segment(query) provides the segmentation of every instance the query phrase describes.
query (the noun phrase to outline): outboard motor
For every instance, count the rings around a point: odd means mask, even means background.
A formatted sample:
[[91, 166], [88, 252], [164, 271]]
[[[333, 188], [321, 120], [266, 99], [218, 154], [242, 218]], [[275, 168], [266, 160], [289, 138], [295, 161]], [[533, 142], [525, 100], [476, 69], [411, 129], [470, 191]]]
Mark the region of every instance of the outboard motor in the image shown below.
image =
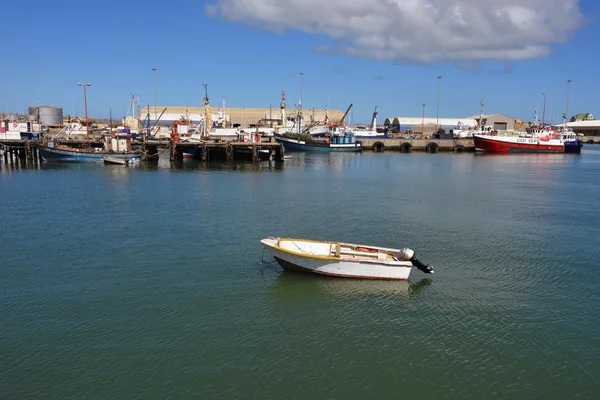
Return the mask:
[[416, 258], [415, 254], [413, 250], [408, 248], [403, 248], [398, 252], [397, 256], [398, 260], [403, 261], [409, 261], [417, 268], [423, 272], [427, 274], [433, 274], [434, 272], [433, 267], [425, 264]]

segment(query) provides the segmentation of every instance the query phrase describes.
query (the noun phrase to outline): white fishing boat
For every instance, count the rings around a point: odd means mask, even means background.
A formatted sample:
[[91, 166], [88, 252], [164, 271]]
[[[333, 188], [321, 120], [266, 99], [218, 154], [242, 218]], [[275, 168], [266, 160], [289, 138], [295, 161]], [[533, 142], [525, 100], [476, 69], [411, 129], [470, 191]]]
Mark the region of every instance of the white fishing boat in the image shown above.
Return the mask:
[[261, 244], [270, 252], [282, 268], [286, 269], [325, 275], [350, 278], [373, 279], [407, 280], [413, 266], [428, 274], [435, 272], [432, 267], [424, 264], [416, 258], [413, 250], [407, 248], [396, 249], [338, 242], [320, 241], [301, 239], [269, 237], [261, 240]]
[[383, 131], [377, 131], [377, 107], [375, 107], [375, 111], [373, 112], [372, 117], [371, 123], [368, 127], [366, 126], [357, 126], [351, 130], [352, 134], [357, 138], [387, 138], [387, 130]]

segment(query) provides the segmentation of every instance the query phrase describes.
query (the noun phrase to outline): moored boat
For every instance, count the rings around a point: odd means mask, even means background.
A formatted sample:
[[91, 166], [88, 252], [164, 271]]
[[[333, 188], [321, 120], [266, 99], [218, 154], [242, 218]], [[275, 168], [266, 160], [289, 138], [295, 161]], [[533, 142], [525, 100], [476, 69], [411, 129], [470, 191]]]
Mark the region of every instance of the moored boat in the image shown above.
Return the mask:
[[540, 126], [524, 132], [500, 135], [494, 131], [477, 133], [473, 135], [475, 149], [488, 152], [511, 153], [562, 153], [566, 152], [565, 145], [572, 146], [572, 140], [565, 135], [558, 133], [553, 127], [547, 126]]
[[350, 131], [353, 136], [357, 138], [387, 138], [387, 130], [377, 131], [377, 117], [378, 113], [377, 111], [377, 107], [375, 107], [375, 111], [373, 112], [372, 117], [371, 123], [368, 127], [360, 126], [356, 127]]
[[293, 151], [320, 152], [358, 152], [362, 151], [362, 146], [361, 142], [350, 136], [333, 136], [328, 139], [323, 140], [305, 139], [299, 137], [287, 136], [275, 134], [274, 137], [277, 142], [283, 144], [286, 150]]
[[261, 244], [270, 252], [278, 263], [285, 269], [339, 277], [370, 279], [407, 280], [413, 266], [428, 274], [435, 272], [432, 267], [424, 264], [416, 258], [413, 250], [407, 248], [397, 249], [346, 243], [300, 239], [270, 237], [261, 240]]
[[113, 155], [104, 155], [103, 158], [104, 164], [109, 165], [123, 165], [127, 166], [132, 164], [138, 161], [140, 161], [140, 157], [128, 158], [124, 157], [120, 157]]
[[143, 153], [140, 151], [135, 151], [131, 150], [131, 139], [129, 136], [121, 135], [114, 137], [109, 137], [105, 139], [104, 148], [76, 148], [57, 144], [54, 142], [50, 142], [45, 145], [37, 144], [40, 154], [45, 161], [52, 162], [89, 163], [105, 163], [104, 157], [109, 156], [113, 159], [124, 159], [130, 162], [139, 161]]

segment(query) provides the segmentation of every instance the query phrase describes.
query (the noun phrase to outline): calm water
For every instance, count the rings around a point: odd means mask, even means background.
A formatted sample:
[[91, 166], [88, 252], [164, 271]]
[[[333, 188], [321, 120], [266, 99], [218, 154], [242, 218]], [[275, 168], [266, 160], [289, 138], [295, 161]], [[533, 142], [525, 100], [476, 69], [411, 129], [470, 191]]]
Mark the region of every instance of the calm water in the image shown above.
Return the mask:
[[[151, 167], [60, 165], [43, 164], [42, 169], [0, 168], [0, 399], [128, 399], [141, 398], [366, 399], [428, 398], [595, 399], [600, 392], [599, 236], [600, 232], [600, 146], [587, 146], [581, 155], [379, 154], [295, 155], [283, 165], [161, 163]], [[261, 268], [262, 249], [258, 240], [270, 236], [293, 236], [415, 249], [419, 258], [436, 266], [433, 277], [414, 270], [408, 283], [331, 279], [282, 272], [267, 254]]]

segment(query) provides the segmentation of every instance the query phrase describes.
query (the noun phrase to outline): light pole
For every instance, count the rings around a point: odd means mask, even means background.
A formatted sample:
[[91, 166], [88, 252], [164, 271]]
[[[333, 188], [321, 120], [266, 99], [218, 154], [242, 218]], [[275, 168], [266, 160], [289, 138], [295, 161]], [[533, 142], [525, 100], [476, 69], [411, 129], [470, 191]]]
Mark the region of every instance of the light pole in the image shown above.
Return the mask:
[[569, 102], [569, 95], [570, 83], [573, 81], [569, 79], [568, 81], [567, 79], [567, 92], [566, 105], [566, 109], [564, 118], [565, 130], [568, 116]]
[[440, 98], [440, 84], [442, 76], [437, 76], [438, 82], [438, 88], [437, 107], [437, 115], [436, 120], [437, 130], [439, 130], [439, 116]]
[[423, 138], [425, 136], [424, 131], [424, 119], [425, 107], [425, 103], [423, 103], [422, 106], [422, 134]]
[[300, 99], [298, 107], [298, 133], [301, 133], [302, 117], [303, 117], [302, 112], [302, 82], [303, 72], [299, 72], [300, 76]]
[[91, 86], [91, 83], [78, 83], [78, 86], [83, 86], [84, 92], [84, 104], [86, 119], [86, 137], [89, 147], [89, 120], [88, 115], [87, 104], [86, 87]]
[[545, 119], [546, 100], [546, 92], [542, 92], [543, 97], [544, 95], [543, 105], [542, 122], [542, 126], [544, 125]]
[[156, 123], [157, 116], [156, 107], [156, 72], [157, 68], [152, 68], [153, 74], [153, 80], [154, 98], [154, 122]]

